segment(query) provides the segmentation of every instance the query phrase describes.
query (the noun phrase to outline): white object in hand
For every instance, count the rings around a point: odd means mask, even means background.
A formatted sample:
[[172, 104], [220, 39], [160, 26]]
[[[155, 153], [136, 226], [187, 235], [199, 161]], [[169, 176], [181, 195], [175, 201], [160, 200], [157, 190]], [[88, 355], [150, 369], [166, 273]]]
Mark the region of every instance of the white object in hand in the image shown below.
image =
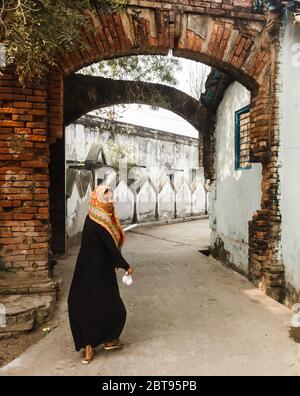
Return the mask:
[[122, 281], [124, 284], [128, 285], [128, 286], [132, 284], [133, 280], [130, 274], [129, 276], [127, 271], [126, 274], [123, 276]]

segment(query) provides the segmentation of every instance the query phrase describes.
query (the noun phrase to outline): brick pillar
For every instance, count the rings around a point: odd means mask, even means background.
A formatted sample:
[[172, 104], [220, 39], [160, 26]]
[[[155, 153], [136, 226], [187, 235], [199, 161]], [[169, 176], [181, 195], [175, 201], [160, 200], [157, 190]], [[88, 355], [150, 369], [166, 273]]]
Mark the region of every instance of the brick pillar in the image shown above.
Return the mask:
[[33, 84], [24, 88], [19, 83], [14, 68], [10, 67], [6, 69], [0, 77], [0, 224], [1, 228], [0, 247], [0, 290], [1, 294], [54, 293], [54, 283], [50, 280], [48, 271], [49, 247], [49, 197], [48, 193], [49, 183], [49, 176], [48, 165], [49, 161], [48, 116], [49, 105], [48, 82], [45, 80], [37, 84]]
[[279, 301], [283, 301], [284, 297], [284, 270], [279, 251], [281, 218], [279, 204], [279, 196], [278, 150], [279, 142], [278, 128], [279, 128], [277, 87], [278, 67], [277, 63], [278, 55], [278, 41], [273, 44], [273, 63], [266, 74], [264, 82], [256, 96], [252, 98], [250, 117], [251, 121], [250, 133], [251, 141], [251, 148], [250, 152], [251, 162], [261, 162], [263, 167], [262, 174], [262, 191], [261, 210], [257, 211], [249, 223], [249, 276], [251, 280], [273, 298]]

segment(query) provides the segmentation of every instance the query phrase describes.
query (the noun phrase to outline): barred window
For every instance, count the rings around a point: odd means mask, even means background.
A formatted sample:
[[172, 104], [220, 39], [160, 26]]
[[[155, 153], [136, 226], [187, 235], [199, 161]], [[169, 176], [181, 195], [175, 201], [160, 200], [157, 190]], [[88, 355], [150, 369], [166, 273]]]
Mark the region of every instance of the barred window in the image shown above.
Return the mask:
[[250, 155], [250, 106], [247, 106], [235, 112], [235, 170], [242, 169], [247, 169], [251, 168]]

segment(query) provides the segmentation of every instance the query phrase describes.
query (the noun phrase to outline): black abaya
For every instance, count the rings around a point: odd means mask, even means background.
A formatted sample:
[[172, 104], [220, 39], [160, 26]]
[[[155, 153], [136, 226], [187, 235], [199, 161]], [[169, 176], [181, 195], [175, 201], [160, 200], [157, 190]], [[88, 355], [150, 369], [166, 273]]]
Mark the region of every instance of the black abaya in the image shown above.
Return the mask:
[[117, 280], [115, 268], [122, 268], [127, 271], [130, 267], [116, 246], [113, 238], [106, 229], [94, 221], [87, 215], [85, 221], [83, 230], [81, 247], [78, 256], [68, 298], [69, 320], [72, 333], [75, 345], [77, 351], [89, 344], [95, 347], [103, 343], [111, 341], [119, 337], [124, 327], [126, 318], [126, 310], [120, 295]]

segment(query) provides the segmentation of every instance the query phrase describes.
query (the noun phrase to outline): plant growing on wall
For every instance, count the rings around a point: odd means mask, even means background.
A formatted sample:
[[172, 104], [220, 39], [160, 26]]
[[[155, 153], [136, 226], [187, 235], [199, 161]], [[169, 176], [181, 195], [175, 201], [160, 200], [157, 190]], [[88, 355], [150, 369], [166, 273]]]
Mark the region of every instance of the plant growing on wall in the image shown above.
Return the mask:
[[162, 82], [173, 86], [177, 84], [177, 81], [174, 74], [177, 70], [181, 70], [181, 66], [178, 59], [170, 56], [148, 55], [124, 57], [100, 62], [82, 69], [80, 73], [91, 75], [99, 75], [107, 78], [149, 82]]
[[[115, 141], [114, 139], [110, 139], [105, 146], [105, 156], [107, 160], [107, 164], [111, 166], [115, 170], [116, 174], [116, 182], [118, 183], [122, 178], [126, 177], [126, 180], [133, 177], [132, 176], [131, 170], [137, 165], [137, 161], [141, 166], [143, 161], [139, 158], [137, 158], [137, 154], [134, 152], [132, 147], [125, 146], [119, 142]], [[126, 168], [122, 167], [126, 164]]]
[[120, 165], [120, 161], [125, 161], [127, 165], [127, 175], [131, 168], [135, 167], [134, 158], [134, 154], [132, 149], [127, 146], [125, 146], [118, 142], [113, 139], [109, 139], [106, 145], [106, 155], [107, 163], [114, 168], [117, 173], [117, 180], [119, 180]]
[[24, 83], [41, 79], [46, 74], [50, 67], [56, 65], [56, 55], [59, 50], [66, 51], [72, 51], [81, 41], [81, 28], [87, 25], [88, 12], [82, 13], [83, 9], [87, 11], [95, 7], [99, 8], [105, 12], [113, 12], [124, 7], [126, 0], [2, 0], [0, 8], [0, 30], [1, 40], [5, 45], [6, 65], [14, 63], [21, 82]]
[[[14, 64], [20, 81], [23, 85], [32, 82], [38, 82], [45, 76], [51, 67], [55, 67], [57, 63], [56, 59], [59, 52], [70, 52], [78, 46], [83, 50], [87, 45], [82, 38], [82, 27], [87, 29], [89, 25], [88, 20], [90, 11], [94, 8], [101, 9], [101, 12], [111, 13], [122, 10], [126, 5], [126, 0], [2, 0], [0, 7], [0, 30], [1, 40], [5, 45], [5, 65]], [[101, 62], [88, 68], [83, 72], [101, 75], [108, 77], [150, 82], [155, 81], [173, 85], [177, 82], [174, 76], [174, 72], [181, 67], [178, 59], [160, 56], [134, 56]], [[167, 100], [157, 92], [152, 92], [157, 108]]]
[[254, 11], [258, 12], [263, 11], [263, 10], [265, 6], [268, 2], [269, 1], [261, 0], [253, 0], [252, 2], [252, 6], [254, 10]]

